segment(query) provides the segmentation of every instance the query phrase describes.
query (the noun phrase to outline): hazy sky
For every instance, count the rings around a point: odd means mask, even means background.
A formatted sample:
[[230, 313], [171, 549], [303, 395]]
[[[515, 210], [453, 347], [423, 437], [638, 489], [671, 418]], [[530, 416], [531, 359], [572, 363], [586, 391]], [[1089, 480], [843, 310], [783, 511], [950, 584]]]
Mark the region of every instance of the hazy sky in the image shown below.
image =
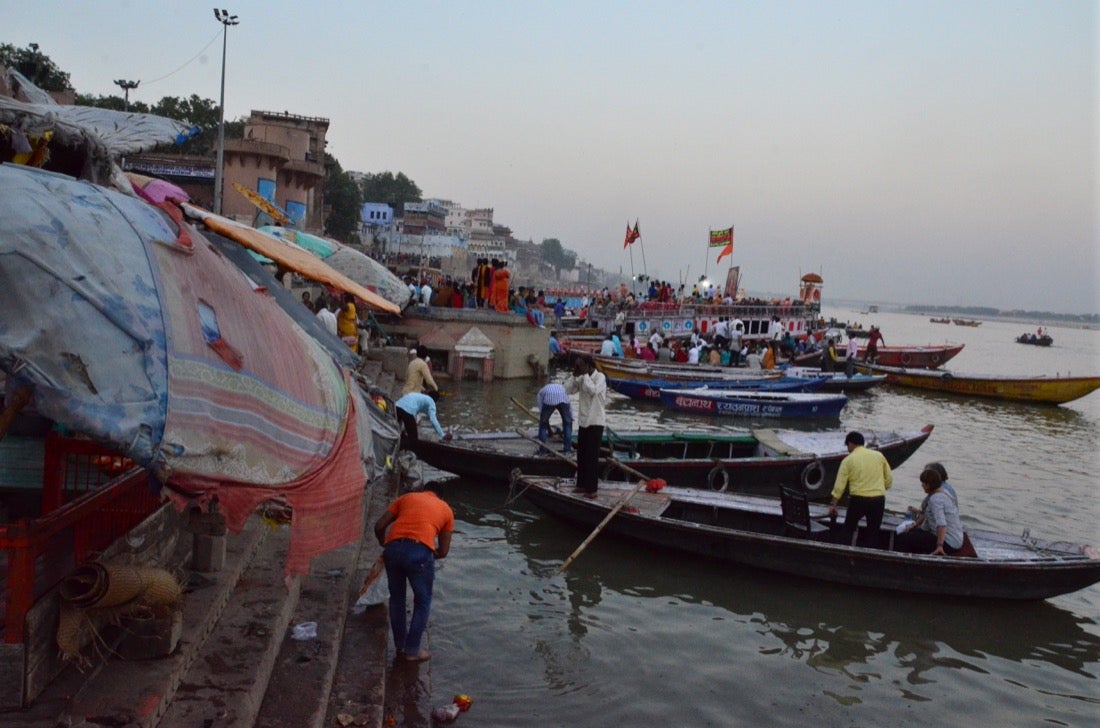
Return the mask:
[[[676, 281], [719, 271], [706, 244], [708, 229], [736, 225], [734, 259], [750, 292], [795, 292], [800, 273], [821, 272], [827, 297], [1098, 313], [1100, 268], [1098, 197], [1098, 11], [1096, 2], [1066, 1], [668, 2], [287, 2], [268, 0], [226, 5], [241, 21], [229, 31], [226, 91], [227, 119], [260, 109], [330, 118], [329, 150], [347, 170], [405, 172], [427, 195], [495, 209], [495, 219], [523, 240], [555, 237], [594, 265], [631, 274], [631, 258], [622, 245], [625, 224], [639, 218], [642, 237], [633, 247], [633, 271]], [[193, 2], [6, 2], [0, 40], [22, 46], [36, 41], [84, 93], [118, 94], [114, 79], [142, 80], [132, 98], [152, 103], [163, 96], [196, 94], [218, 100], [221, 63], [221, 29], [210, 8]]]

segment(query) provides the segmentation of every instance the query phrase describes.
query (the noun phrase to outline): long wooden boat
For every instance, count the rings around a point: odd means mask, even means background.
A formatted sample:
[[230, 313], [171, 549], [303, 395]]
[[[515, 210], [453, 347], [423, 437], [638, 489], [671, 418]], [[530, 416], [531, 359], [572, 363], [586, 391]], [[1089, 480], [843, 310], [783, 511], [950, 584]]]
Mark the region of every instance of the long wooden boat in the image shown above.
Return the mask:
[[[793, 430], [763, 428], [736, 432], [695, 431], [674, 433], [665, 431], [604, 431], [604, 447], [642, 473], [686, 486], [738, 492], [771, 494], [777, 482], [796, 482], [808, 470], [810, 498], [827, 499], [835, 481], [840, 462], [848, 454], [842, 430], [804, 432]], [[568, 476], [576, 474], [574, 464], [551, 453], [535, 454], [534, 429], [522, 436], [515, 431], [455, 433], [449, 443], [423, 434], [413, 450], [421, 460], [436, 468], [479, 481], [506, 482], [512, 469], [519, 468], [530, 474]], [[930, 424], [918, 431], [863, 431], [869, 447], [879, 450], [895, 469], [907, 460], [929, 437], [934, 427]], [[599, 465], [602, 479], [624, 480], [630, 477], [604, 458]], [[562, 448], [560, 432], [555, 431], [547, 447]]]
[[944, 318], [940, 319], [936, 318], [929, 318], [930, 322], [940, 324], [951, 324], [952, 320], [949, 318]]
[[977, 320], [953, 319], [953, 323], [960, 326], [975, 327], [980, 326], [982, 322]]
[[[638, 491], [606, 525], [603, 532], [665, 549], [672, 549], [745, 566], [846, 585], [923, 594], [990, 599], [1038, 600], [1076, 591], [1100, 582], [1100, 551], [1087, 546], [1039, 540], [1024, 532], [1020, 537], [983, 530], [967, 530], [978, 558], [942, 557], [901, 553], [886, 548], [874, 549], [834, 543], [839, 526], [829, 521], [825, 504], [810, 504], [809, 516], [822, 532], [820, 540], [801, 537], [786, 525], [779, 499], [681, 488], [665, 488], [657, 492]], [[598, 524], [634, 489], [630, 484], [601, 482], [595, 500], [573, 494], [574, 480], [516, 474], [513, 486], [542, 509], [589, 530]], [[902, 515], [888, 513], [883, 522], [880, 545], [892, 546], [891, 536]]]
[[701, 382], [708, 381], [719, 381], [736, 382], [766, 379], [779, 379], [782, 375], [781, 371], [716, 366], [705, 364], [692, 364], [669, 362], [648, 362], [640, 360], [596, 355], [592, 357], [597, 368], [608, 378], [641, 380], [646, 379], [656, 380]]
[[872, 365], [865, 369], [872, 372], [883, 374], [888, 378], [886, 383], [955, 394], [1005, 400], [1051, 404], [1062, 404], [1087, 395], [1100, 387], [1100, 376], [1086, 377], [1021, 377], [990, 375], [973, 375], [944, 371], [912, 370], [901, 368]]
[[664, 389], [660, 390], [662, 404], [674, 410], [722, 416], [814, 419], [837, 418], [847, 402], [847, 396], [840, 393], [811, 393], [758, 391], [743, 389], [713, 389], [702, 387], [693, 389]]
[[[661, 389], [688, 389], [702, 387], [718, 388], [731, 386], [731, 380], [682, 381], [658, 379], [620, 379], [607, 377], [607, 385], [612, 389], [633, 399], [659, 401]], [[739, 380], [732, 384], [740, 389], [750, 389], [756, 391], [789, 392], [813, 392], [821, 388], [831, 379], [831, 375], [813, 377], [792, 377], [749, 379]], [[871, 375], [855, 375], [870, 379]]]
[[784, 380], [791, 378], [796, 380], [813, 379], [822, 379], [819, 389], [826, 392], [833, 392], [864, 391], [886, 381], [886, 375], [875, 375], [857, 372], [850, 377], [844, 372], [825, 372], [818, 368], [794, 367], [783, 368]]
[[[879, 346], [877, 352], [876, 363], [886, 366], [932, 369], [941, 366], [962, 351], [965, 344], [930, 345], [924, 346]], [[856, 355], [862, 360], [866, 355], [866, 346], [861, 344]]]

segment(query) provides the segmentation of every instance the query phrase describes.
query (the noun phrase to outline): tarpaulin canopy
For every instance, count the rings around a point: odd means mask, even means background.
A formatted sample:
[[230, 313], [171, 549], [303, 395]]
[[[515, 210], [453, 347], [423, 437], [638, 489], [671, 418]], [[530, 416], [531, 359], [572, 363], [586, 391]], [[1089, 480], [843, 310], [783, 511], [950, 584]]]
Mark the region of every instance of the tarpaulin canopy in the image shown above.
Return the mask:
[[183, 204], [183, 208], [189, 217], [202, 221], [207, 228], [233, 240], [289, 269], [306, 277], [354, 295], [369, 306], [385, 312], [400, 313], [401, 308], [336, 270], [300, 247], [289, 245], [267, 233], [241, 224], [189, 204]]
[[159, 207], [105, 188], [49, 172], [8, 164], [0, 165], [0, 357], [0, 368], [18, 383], [31, 385], [38, 413], [110, 445], [145, 466], [174, 492], [202, 501], [216, 497], [232, 528], [239, 528], [258, 503], [274, 496], [284, 496], [293, 506], [293, 533], [287, 569], [303, 571], [310, 556], [359, 537], [365, 459], [372, 453], [367, 404], [329, 353], [297, 325], [260, 285], [219, 252], [167, 202]]
[[382, 264], [364, 253], [330, 239], [295, 230], [273, 226], [262, 226], [258, 229], [311, 251], [333, 268], [380, 295], [403, 310], [409, 299], [409, 289], [405, 283]]

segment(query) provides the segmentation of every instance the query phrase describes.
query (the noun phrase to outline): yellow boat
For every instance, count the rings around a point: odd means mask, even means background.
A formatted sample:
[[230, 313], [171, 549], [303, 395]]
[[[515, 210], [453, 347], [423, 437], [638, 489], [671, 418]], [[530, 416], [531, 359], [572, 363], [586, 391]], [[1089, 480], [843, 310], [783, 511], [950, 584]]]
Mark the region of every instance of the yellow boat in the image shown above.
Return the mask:
[[1083, 397], [1100, 388], [1100, 377], [1023, 377], [988, 375], [968, 375], [939, 370], [918, 370], [872, 365], [860, 365], [860, 370], [887, 375], [886, 383], [955, 394], [1015, 401], [1055, 404], [1061, 404]]

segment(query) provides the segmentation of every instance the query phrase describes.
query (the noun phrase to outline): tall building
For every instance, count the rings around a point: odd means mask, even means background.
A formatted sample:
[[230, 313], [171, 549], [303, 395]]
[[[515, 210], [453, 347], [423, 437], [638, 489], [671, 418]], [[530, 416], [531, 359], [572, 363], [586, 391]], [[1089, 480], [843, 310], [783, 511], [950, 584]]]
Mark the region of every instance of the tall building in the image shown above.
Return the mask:
[[225, 139], [223, 176], [224, 180], [222, 207], [224, 215], [252, 220], [257, 210], [231, 186], [234, 182], [253, 190], [282, 209], [303, 230], [318, 232], [323, 231], [323, 193], [325, 136], [329, 125], [329, 119], [295, 115], [288, 112], [252, 111], [245, 126], [244, 139]]

